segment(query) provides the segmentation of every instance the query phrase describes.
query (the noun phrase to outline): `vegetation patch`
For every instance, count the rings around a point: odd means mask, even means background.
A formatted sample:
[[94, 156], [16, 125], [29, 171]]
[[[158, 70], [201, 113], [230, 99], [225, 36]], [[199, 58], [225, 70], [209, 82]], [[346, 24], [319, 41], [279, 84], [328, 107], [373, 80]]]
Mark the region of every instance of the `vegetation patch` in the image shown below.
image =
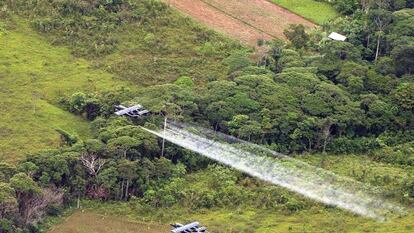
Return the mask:
[[[272, 233], [299, 232], [354, 232], [358, 233], [369, 232], [375, 233], [379, 232], [384, 233], [392, 231], [407, 232], [414, 229], [414, 214], [410, 210], [407, 215], [391, 219], [385, 222], [379, 222], [356, 216], [338, 209], [313, 203], [281, 188], [271, 186], [245, 178], [240, 174], [229, 169], [220, 167], [211, 167], [206, 170], [188, 175], [183, 182], [184, 186], [179, 193], [165, 187], [157, 191], [160, 193], [158, 201], [169, 200], [174, 197], [181, 201], [168, 207], [156, 208], [149, 206], [138, 199], [132, 200], [128, 203], [107, 203], [88, 201], [83, 202], [84, 207], [93, 209], [101, 214], [119, 216], [126, 216], [133, 221], [162, 222], [166, 224], [177, 221], [186, 222], [197, 220], [208, 226], [212, 232], [249, 232]], [[344, 156], [332, 155], [315, 155], [300, 157], [305, 161], [342, 175], [383, 188], [386, 193], [401, 189], [404, 182], [409, 180], [412, 171], [372, 161], [366, 157], [348, 155]], [[188, 195], [184, 198], [178, 195]], [[200, 204], [205, 206], [196, 206]]]
[[[34, 2], [18, 1], [14, 4], [10, 4], [12, 9], [16, 9], [21, 16], [29, 16], [32, 27], [48, 38], [53, 45], [67, 45], [75, 56], [87, 58], [94, 66], [110, 72], [118, 79], [126, 80], [139, 86], [166, 83], [174, 80], [183, 75], [191, 76], [198, 83], [202, 83], [210, 78], [223, 79], [227, 69], [219, 62], [233, 51], [243, 49], [240, 45], [200, 26], [189, 19], [182, 16], [160, 1], [108, 1], [108, 3], [101, 1], [94, 2], [72, 1], [65, 0], [53, 2], [45, 1]], [[32, 8], [36, 10], [22, 10]]]
[[299, 15], [316, 23], [321, 25], [338, 16], [338, 14], [334, 7], [330, 4], [326, 2], [322, 1], [308, 0], [272, 0], [270, 1], [285, 8]]

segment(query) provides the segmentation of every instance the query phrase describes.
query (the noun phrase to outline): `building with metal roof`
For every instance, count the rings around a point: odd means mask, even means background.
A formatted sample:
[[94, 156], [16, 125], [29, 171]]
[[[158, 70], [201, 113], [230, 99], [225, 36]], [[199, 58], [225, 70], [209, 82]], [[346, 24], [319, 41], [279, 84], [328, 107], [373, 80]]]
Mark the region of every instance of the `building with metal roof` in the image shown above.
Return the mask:
[[334, 32], [332, 32], [328, 37], [333, 40], [338, 41], [344, 41], [348, 38], [347, 37], [338, 33]]

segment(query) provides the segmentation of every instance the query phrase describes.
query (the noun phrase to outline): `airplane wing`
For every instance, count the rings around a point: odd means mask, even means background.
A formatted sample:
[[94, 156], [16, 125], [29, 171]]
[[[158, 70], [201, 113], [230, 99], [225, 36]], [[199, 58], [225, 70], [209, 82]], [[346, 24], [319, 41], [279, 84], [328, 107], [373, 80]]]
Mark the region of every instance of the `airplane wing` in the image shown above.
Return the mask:
[[115, 114], [119, 116], [125, 115], [133, 111], [136, 111], [143, 108], [141, 105], [137, 105], [123, 109], [119, 111], [116, 111]]
[[171, 230], [171, 233], [179, 233], [186, 232], [191, 229], [194, 228], [198, 228], [199, 226], [199, 222], [195, 222], [188, 224], [184, 226]]

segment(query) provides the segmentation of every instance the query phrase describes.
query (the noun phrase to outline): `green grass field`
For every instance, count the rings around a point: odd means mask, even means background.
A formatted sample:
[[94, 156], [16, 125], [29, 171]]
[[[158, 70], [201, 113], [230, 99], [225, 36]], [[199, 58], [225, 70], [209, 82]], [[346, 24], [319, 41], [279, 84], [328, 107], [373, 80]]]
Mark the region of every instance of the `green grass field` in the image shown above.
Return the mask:
[[91, 211], [77, 211], [60, 224], [53, 227], [48, 233], [99, 233], [107, 232], [116, 233], [130, 233], [134, 232], [145, 233], [155, 233], [168, 232], [170, 228], [168, 225], [149, 224], [128, 221], [124, 218], [111, 216], [107, 216], [98, 214]]
[[52, 46], [30, 29], [24, 21], [14, 21], [12, 29], [4, 29], [0, 36], [0, 143], [0, 161], [16, 161], [27, 153], [34, 152], [38, 150], [56, 147], [59, 142], [59, 136], [55, 129], [60, 128], [86, 138], [89, 134], [89, 126], [86, 121], [61, 109], [57, 105], [59, 97], [78, 91], [102, 90], [120, 85], [122, 82], [113, 80], [112, 75], [92, 68], [86, 60], [76, 58], [71, 55], [69, 50], [65, 48]]
[[329, 4], [324, 2], [320, 2], [313, 0], [270, 0], [274, 3], [281, 6], [318, 24], [322, 24], [326, 22], [331, 19], [335, 18], [338, 14], [334, 8]]

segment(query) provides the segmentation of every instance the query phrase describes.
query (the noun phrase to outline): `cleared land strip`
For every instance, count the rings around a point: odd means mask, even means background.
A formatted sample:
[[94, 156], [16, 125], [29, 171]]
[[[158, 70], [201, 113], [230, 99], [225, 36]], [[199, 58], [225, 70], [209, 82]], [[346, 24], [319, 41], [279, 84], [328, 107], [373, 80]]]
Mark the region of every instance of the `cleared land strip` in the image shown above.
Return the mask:
[[308, 27], [315, 27], [315, 24], [283, 8], [264, 0], [164, 0], [172, 6], [182, 12], [197, 20], [203, 24], [238, 40], [254, 46], [259, 38], [269, 40], [276, 37], [280, 38], [284, 38], [283, 31], [289, 24], [303, 24]]

